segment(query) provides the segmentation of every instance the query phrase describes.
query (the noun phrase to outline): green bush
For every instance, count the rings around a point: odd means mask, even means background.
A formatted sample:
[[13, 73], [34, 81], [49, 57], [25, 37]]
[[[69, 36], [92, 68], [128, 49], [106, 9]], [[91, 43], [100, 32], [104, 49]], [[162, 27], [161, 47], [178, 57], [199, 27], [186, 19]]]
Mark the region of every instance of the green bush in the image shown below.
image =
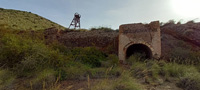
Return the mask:
[[105, 54], [99, 50], [94, 47], [87, 47], [83, 48], [75, 48], [70, 51], [72, 52], [67, 55], [71, 57], [69, 58], [73, 58], [74, 60], [75, 61], [80, 62], [87, 65], [91, 67], [100, 67], [101, 65], [101, 61], [105, 61], [106, 59], [106, 54]]
[[192, 76], [195, 75], [193, 74], [198, 75], [194, 73], [198, 73], [198, 71], [194, 66], [184, 65], [179, 64], [175, 63], [168, 63], [164, 65], [163, 68], [163, 72], [165, 72], [165, 75], [173, 77], [179, 77], [177, 78], [188, 76]]
[[180, 65], [175, 63], [169, 63], [163, 66], [163, 72], [165, 73], [166, 77], [172, 76], [173, 77], [180, 77], [184, 76], [185, 71], [184, 71], [183, 67], [184, 69], [184, 65]]
[[114, 54], [109, 54], [111, 55], [108, 55], [107, 59], [109, 60], [103, 61], [102, 62], [102, 66], [105, 67], [110, 67], [114, 66], [115, 67], [119, 65], [119, 63], [118, 56]]
[[12, 72], [7, 69], [0, 69], [0, 89], [2, 90], [7, 89], [11, 89], [12, 86], [13, 88], [14, 81], [16, 78], [16, 77]]
[[92, 68], [90, 71], [91, 74], [88, 74], [92, 77], [90, 78], [116, 78], [120, 76], [121, 76], [122, 69], [118, 67], [110, 67], [106, 68], [102, 67], [103, 68]]
[[200, 90], [200, 81], [196, 80], [197, 79], [184, 78], [180, 80], [176, 85], [184, 90]]
[[29, 39], [31, 38], [26, 38], [13, 34], [5, 34], [0, 40], [1, 47], [0, 48], [0, 65], [4, 67], [5, 68], [10, 68], [12, 69], [20, 75], [18, 76], [26, 76], [29, 74], [30, 74], [39, 69], [50, 67], [55, 68], [60, 67], [65, 65], [64, 56], [58, 51], [52, 49], [45, 45], [42, 41], [35, 40]]
[[66, 56], [69, 55], [72, 49], [73, 48], [69, 48], [62, 44], [57, 41], [55, 41], [53, 42], [48, 46], [54, 50], [58, 51], [64, 55]]
[[158, 61], [154, 60], [148, 60], [144, 62], [140, 62], [140, 61], [134, 63], [131, 67], [131, 72], [132, 76], [133, 76], [140, 79], [142, 78], [146, 81], [144, 82], [150, 84], [154, 85], [158, 85], [163, 83], [163, 79], [161, 78], [162, 76], [161, 74], [162, 70], [162, 66], [160, 66]]
[[137, 62], [144, 62], [145, 60], [143, 57], [142, 59], [143, 55], [144, 54], [136, 53], [135, 54], [131, 56], [126, 60], [128, 64], [132, 65], [133, 64]]
[[62, 69], [63, 70], [62, 73], [59, 74], [63, 76], [62, 77], [61, 79], [65, 80], [66, 79], [74, 79], [85, 80], [87, 77], [88, 73], [90, 69], [91, 68], [86, 65], [82, 64], [78, 62], [74, 62], [74, 65], [71, 65], [67, 67]]
[[144, 63], [139, 62], [135, 62], [131, 67], [131, 71], [133, 76], [137, 78], [141, 78], [145, 77], [146, 73], [145, 70], [146, 72], [146, 67]]
[[153, 60], [149, 60], [149, 62], [148, 60], [146, 64], [147, 70], [147, 72], [149, 76], [155, 79], [158, 79], [161, 71], [161, 67], [159, 66], [158, 61]]
[[55, 84], [57, 79], [56, 78], [55, 74], [56, 72], [52, 69], [45, 69], [43, 70], [38, 72], [36, 76], [35, 74], [35, 77], [29, 82], [31, 83], [30, 88], [32, 88], [36, 90], [40, 89], [44, 89], [50, 87], [50, 86]]
[[72, 62], [68, 62], [68, 64], [64, 67], [60, 68], [57, 70], [55, 71], [57, 71], [56, 76], [59, 77], [59, 80], [78, 80], [76, 79], [81, 80], [87, 80], [87, 77], [89, 74], [90, 78], [100, 78], [111, 77], [111, 78], [115, 77], [119, 77], [121, 74], [121, 69], [118, 67], [107, 67], [109, 68], [101, 67], [91, 68], [90, 66], [83, 64], [79, 62], [71, 61]]
[[194, 66], [181, 64], [173, 63], [167, 63], [162, 67], [162, 71], [166, 74], [165, 75], [166, 78], [173, 77], [177, 78], [179, 79], [177, 83], [177, 86], [183, 89], [184, 90], [200, 90], [200, 74], [196, 67]]
[[115, 30], [112, 29], [107, 27], [99, 27], [95, 28], [96, 27], [90, 29], [91, 31], [100, 30], [107, 32], [111, 32]]
[[185, 73], [183, 77], [182, 76], [178, 82], [177, 81], [177, 86], [183, 89], [184, 90], [200, 90], [200, 74], [197, 69], [193, 66], [187, 66], [186, 68], [182, 68], [186, 71], [183, 73]]
[[176, 43], [180, 46], [178, 47], [177, 47], [170, 52], [171, 60], [172, 61], [180, 64], [195, 65], [200, 63], [200, 52], [198, 51], [193, 51], [191, 46], [190, 46], [184, 42], [183, 41], [179, 41]]
[[0, 62], [1, 66], [13, 67], [23, 59], [26, 53], [24, 52], [29, 52], [26, 50], [30, 49], [28, 47], [28, 44], [25, 45], [24, 41], [25, 42], [22, 38], [18, 37], [15, 35], [10, 34], [6, 34], [5, 36], [0, 39], [1, 44], [0, 51], [1, 53], [0, 58]]
[[106, 79], [100, 80], [97, 84], [92, 86], [90, 89], [93, 90], [143, 90], [142, 84], [141, 86], [138, 82], [137, 84], [136, 81], [133, 77], [131, 77], [129, 72], [125, 71], [124, 71], [120, 77], [113, 79]]

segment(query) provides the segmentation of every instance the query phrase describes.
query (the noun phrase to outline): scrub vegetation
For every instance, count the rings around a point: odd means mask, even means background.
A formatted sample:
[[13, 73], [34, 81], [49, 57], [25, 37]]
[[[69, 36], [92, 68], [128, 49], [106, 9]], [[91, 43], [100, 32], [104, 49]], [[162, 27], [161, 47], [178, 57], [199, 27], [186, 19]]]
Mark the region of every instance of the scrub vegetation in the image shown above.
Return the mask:
[[[120, 64], [117, 55], [113, 54], [108, 54], [103, 52], [99, 50], [95, 47], [79, 47], [73, 48], [67, 47], [56, 41], [47, 45], [44, 38], [42, 31], [38, 31], [34, 36], [31, 36], [31, 31], [8, 30], [5, 28], [1, 27], [0, 32], [0, 66], [0, 89], [4, 89], [9, 90], [9, 89], [22, 90], [22, 89], [31, 90], [45, 89], [50, 90], [61, 90], [67, 87], [60, 87], [63, 81], [74, 81], [78, 80], [83, 81], [87, 81], [84, 89], [91, 90], [141, 90], [146, 89], [148, 85], [152, 88], [154, 86], [158, 86], [168, 82], [173, 82], [176, 86], [185, 90], [200, 90], [200, 72], [199, 63], [194, 63], [199, 60], [198, 52], [191, 52], [189, 57], [186, 59], [181, 58], [181, 55], [188, 54], [188, 51], [184, 53], [183, 51], [179, 52], [179, 49], [174, 51], [176, 56], [170, 61], [162, 60], [147, 60], [143, 58], [141, 54], [136, 54], [128, 59], [126, 60], [127, 64]], [[91, 83], [90, 80], [96, 80]], [[185, 62], [180, 62], [182, 60]]]
[[[38, 31], [38, 33], [33, 36], [30, 35], [32, 31], [23, 31], [23, 32], [16, 30], [8, 30], [2, 27], [0, 29], [0, 67], [0, 89], [15, 89], [19, 90], [24, 89], [36, 89], [34, 90], [43, 89], [50, 89], [54, 88], [57, 83], [66, 80], [86, 80], [88, 75], [92, 78], [118, 77], [120, 72], [118, 68], [118, 60], [116, 55], [107, 55], [101, 51], [94, 47], [90, 47], [80, 48], [81, 47], [73, 48], [69, 48], [57, 42], [54, 42], [51, 44], [46, 45], [42, 35], [43, 35], [42, 31]], [[107, 69], [113, 67], [109, 71], [109, 73]]]
[[[44, 34], [44, 29], [51, 26], [39, 27], [30, 29], [32, 26], [25, 22], [21, 27], [19, 24], [19, 28], [11, 26], [13, 22], [4, 24], [6, 22], [1, 22], [0, 26], [0, 90], [170, 90], [200, 90], [200, 51], [194, 51], [182, 41], [178, 42], [181, 46], [169, 52], [170, 58], [169, 60], [162, 59], [158, 60], [150, 59], [144, 59], [141, 54], [135, 54], [131, 56], [126, 61], [126, 63], [120, 63], [116, 54], [109, 54], [100, 50], [99, 48], [95, 47], [67, 47], [55, 40], [48, 44]], [[91, 30], [100, 30], [111, 31], [110, 28], [99, 27], [101, 28], [92, 28]], [[20, 11], [14, 11], [17, 13], [25, 13]], [[11, 13], [15, 12], [13, 11], [5, 10]], [[79, 30], [86, 32], [90, 30], [81, 30]], [[45, 25], [49, 25], [48, 24], [45, 20]], [[0, 9], [1, 13], [4, 9]], [[13, 20], [8, 19], [9, 22]], [[25, 16], [18, 17], [21, 18]], [[31, 30], [36, 30], [34, 32]]]

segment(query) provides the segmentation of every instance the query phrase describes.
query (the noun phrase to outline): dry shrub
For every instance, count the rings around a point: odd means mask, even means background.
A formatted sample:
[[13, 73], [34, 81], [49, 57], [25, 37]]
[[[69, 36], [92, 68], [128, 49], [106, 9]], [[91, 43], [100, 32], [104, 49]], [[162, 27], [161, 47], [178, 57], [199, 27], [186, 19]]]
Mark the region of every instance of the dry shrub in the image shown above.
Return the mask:
[[101, 80], [95, 85], [91, 87], [91, 90], [143, 90], [143, 86], [135, 82], [137, 81], [132, 77], [131, 78], [130, 73], [125, 71], [126, 72], [123, 72], [121, 76], [117, 78], [111, 79], [107, 79]]

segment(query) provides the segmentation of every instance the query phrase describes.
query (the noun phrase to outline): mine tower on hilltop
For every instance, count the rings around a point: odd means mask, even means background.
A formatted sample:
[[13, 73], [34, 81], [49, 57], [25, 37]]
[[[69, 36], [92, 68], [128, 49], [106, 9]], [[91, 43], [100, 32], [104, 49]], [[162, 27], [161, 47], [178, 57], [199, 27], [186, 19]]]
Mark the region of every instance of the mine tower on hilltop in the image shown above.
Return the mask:
[[74, 26], [74, 29], [79, 28], [80, 30], [80, 21], [81, 15], [77, 13], [76, 14], [75, 12], [74, 17], [70, 25], [69, 26], [69, 30], [71, 26]]

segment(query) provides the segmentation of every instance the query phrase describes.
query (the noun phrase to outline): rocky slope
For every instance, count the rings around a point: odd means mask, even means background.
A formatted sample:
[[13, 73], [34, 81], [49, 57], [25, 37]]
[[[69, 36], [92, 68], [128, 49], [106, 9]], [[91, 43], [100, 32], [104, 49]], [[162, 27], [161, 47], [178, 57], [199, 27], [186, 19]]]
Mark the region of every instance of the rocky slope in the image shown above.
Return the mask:
[[117, 54], [118, 48], [118, 32], [116, 31], [112, 31], [98, 30], [88, 31], [70, 30], [65, 30], [65, 31], [54, 29], [56, 28], [48, 28], [50, 29], [46, 29], [44, 33], [48, 43], [53, 42], [51, 41], [57, 40], [65, 45], [65, 46], [70, 47], [86, 47], [93, 46], [97, 47], [102, 50], [106, 52], [107, 53], [112, 53]]
[[182, 49], [186, 49], [190, 48], [192, 51], [196, 51], [200, 50], [200, 23], [195, 23], [191, 21], [190, 22], [183, 24], [179, 24], [169, 23], [162, 26], [161, 27], [161, 34], [162, 38], [161, 36], [162, 44], [162, 52], [163, 56], [169, 56], [167, 55], [171, 52], [173, 52], [173, 50], [179, 47], [184, 48]]
[[[81, 47], [94, 46], [98, 47], [103, 50], [107, 52], [117, 54], [118, 50], [118, 32], [116, 31], [95, 30], [91, 31], [84, 31], [68, 30], [64, 31], [53, 28], [50, 28], [45, 30], [45, 36], [48, 40], [48, 42], [50, 42], [54, 40], [57, 40], [62, 43], [68, 47]], [[170, 57], [170, 53], [174, 51], [173, 50], [179, 47], [184, 48], [186, 49], [191, 48], [192, 51], [196, 51], [200, 50], [200, 23], [197, 23], [189, 22], [185, 24], [179, 24], [169, 23], [162, 26], [161, 27], [161, 31], [162, 51], [162, 56], [165, 57], [169, 58]]]

